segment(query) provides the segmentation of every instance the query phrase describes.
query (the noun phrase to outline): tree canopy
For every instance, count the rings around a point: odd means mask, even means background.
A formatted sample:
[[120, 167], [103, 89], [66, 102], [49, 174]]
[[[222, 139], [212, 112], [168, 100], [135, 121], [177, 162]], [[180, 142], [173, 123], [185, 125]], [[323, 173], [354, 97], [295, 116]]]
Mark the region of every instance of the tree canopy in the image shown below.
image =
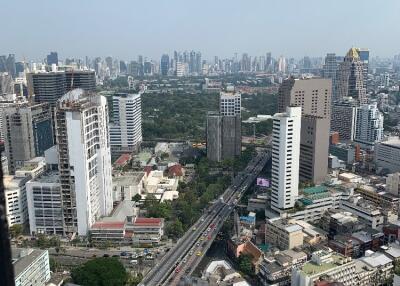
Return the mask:
[[128, 275], [123, 265], [118, 259], [114, 258], [104, 257], [99, 258], [95, 258], [87, 262], [81, 266], [74, 268], [71, 273], [71, 276], [74, 282], [80, 285], [85, 286], [121, 286], [125, 285], [128, 279]]

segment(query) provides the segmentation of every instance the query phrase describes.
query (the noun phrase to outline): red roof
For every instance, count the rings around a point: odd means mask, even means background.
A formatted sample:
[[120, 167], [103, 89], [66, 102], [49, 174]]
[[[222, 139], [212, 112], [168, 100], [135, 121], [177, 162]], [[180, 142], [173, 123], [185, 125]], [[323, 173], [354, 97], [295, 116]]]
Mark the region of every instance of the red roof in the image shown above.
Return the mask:
[[115, 165], [122, 166], [126, 164], [131, 158], [131, 155], [129, 154], [122, 154], [114, 163]]
[[99, 221], [101, 222], [97, 222], [90, 228], [95, 229], [123, 229], [125, 225], [125, 222], [113, 222]]
[[177, 165], [174, 165], [170, 167], [169, 168], [168, 173], [169, 171], [169, 175], [180, 177], [183, 176], [183, 170], [181, 165], [179, 164], [175, 164]]
[[135, 225], [141, 224], [142, 225], [160, 225], [162, 221], [162, 219], [160, 218], [136, 218], [134, 222]]

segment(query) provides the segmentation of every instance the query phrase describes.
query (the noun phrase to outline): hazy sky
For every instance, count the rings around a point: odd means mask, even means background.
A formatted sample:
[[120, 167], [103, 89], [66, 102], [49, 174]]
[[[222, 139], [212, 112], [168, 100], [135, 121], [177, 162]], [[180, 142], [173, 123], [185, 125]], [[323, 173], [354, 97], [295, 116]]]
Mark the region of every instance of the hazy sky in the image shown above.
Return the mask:
[[164, 52], [172, 54], [173, 50], [200, 50], [205, 58], [211, 59], [214, 55], [231, 57], [236, 52], [240, 53], [247, 52], [252, 55], [262, 55], [269, 51], [276, 57], [280, 55], [299, 57], [306, 55], [313, 56], [321, 56], [329, 52], [343, 54], [352, 46], [371, 48], [371, 56], [391, 56], [400, 53], [400, 0], [195, 0], [68, 0], [0, 0], [1, 13], [0, 20], [0, 54], [15, 53], [17, 58], [43, 59], [50, 50], [58, 51], [59, 58], [92, 56], [111, 56], [124, 59], [136, 59], [138, 53], [156, 59]]

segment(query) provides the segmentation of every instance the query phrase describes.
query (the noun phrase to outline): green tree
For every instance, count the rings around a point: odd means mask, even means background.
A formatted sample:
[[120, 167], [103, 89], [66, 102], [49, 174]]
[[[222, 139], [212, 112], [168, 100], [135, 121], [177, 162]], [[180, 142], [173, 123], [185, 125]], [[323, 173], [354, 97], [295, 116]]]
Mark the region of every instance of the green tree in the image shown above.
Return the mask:
[[10, 227], [10, 234], [12, 238], [16, 238], [22, 234], [23, 230], [23, 225], [21, 224], [15, 224]]
[[182, 223], [179, 220], [175, 220], [175, 221], [167, 226], [166, 231], [167, 235], [174, 238], [179, 238], [182, 234], [183, 236], [184, 231]]
[[140, 194], [137, 194], [132, 197], [132, 201], [139, 202], [142, 198]]
[[118, 259], [114, 258], [104, 257], [99, 258], [95, 258], [87, 262], [81, 266], [74, 268], [71, 272], [71, 276], [74, 282], [80, 285], [85, 286], [120, 286], [124, 285], [128, 280], [128, 275], [123, 265]]
[[60, 264], [52, 257], [50, 257], [49, 260], [50, 270], [53, 272], [58, 272], [60, 269]]
[[238, 259], [239, 271], [247, 275], [252, 275], [253, 273], [252, 256], [247, 254], [243, 254], [241, 253]]
[[130, 276], [127, 284], [130, 286], [136, 286], [142, 281], [143, 277], [144, 276], [140, 273], [139, 273], [135, 276]]

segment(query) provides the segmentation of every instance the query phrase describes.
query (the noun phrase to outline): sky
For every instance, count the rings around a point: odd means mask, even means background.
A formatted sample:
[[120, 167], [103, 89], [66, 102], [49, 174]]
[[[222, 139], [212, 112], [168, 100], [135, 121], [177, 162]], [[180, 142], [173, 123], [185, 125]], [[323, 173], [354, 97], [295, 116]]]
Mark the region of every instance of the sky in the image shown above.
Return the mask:
[[370, 48], [370, 56], [390, 57], [400, 53], [400, 0], [394, 0], [146, 0], [10, 0], [0, 0], [1, 13], [0, 20], [0, 54], [14, 53], [18, 60], [26, 59], [35, 60], [43, 59], [51, 51], [57, 51], [61, 60], [70, 57], [81, 57], [110, 56], [127, 60], [136, 59], [139, 54], [158, 60], [163, 52], [172, 55], [174, 50], [192, 50], [201, 51], [204, 59], [211, 59], [216, 55], [220, 57], [232, 57], [236, 51], [239, 55], [246, 52], [252, 55], [263, 55], [270, 51], [274, 57], [282, 56], [299, 58], [305, 56], [322, 56], [331, 51], [343, 56], [351, 46]]

